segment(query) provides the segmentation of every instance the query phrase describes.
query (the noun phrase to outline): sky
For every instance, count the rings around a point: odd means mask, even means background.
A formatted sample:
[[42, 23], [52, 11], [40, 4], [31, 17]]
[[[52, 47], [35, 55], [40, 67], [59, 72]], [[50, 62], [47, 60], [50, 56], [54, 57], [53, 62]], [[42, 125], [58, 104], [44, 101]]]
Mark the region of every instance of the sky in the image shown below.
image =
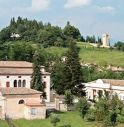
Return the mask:
[[63, 28], [66, 24], [67, 21], [70, 21], [71, 25], [73, 25], [80, 29], [82, 35], [84, 36], [91, 35], [102, 36], [102, 34], [106, 33], [110, 34], [111, 42], [116, 41], [124, 41], [124, 9], [123, 4], [124, 6], [124, 0], [0, 0], [0, 30], [8, 25], [9, 25], [10, 19], [13, 17], [18, 18], [16, 17], [20, 16], [24, 18], [35, 19], [38, 21], [43, 21], [44, 23], [49, 22], [53, 24], [51, 25], [58, 25], [62, 27]]

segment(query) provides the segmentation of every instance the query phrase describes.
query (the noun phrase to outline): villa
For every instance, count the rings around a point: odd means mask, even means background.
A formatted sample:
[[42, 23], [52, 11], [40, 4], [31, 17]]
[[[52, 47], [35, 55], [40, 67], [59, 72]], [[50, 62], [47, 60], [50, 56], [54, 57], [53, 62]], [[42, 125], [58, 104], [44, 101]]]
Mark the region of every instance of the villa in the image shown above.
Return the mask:
[[124, 100], [124, 80], [107, 79], [98, 79], [98, 80], [86, 83], [82, 83], [85, 85], [86, 89], [86, 94], [88, 99], [92, 100], [96, 99], [100, 96], [103, 96], [111, 94], [117, 94], [120, 100]]

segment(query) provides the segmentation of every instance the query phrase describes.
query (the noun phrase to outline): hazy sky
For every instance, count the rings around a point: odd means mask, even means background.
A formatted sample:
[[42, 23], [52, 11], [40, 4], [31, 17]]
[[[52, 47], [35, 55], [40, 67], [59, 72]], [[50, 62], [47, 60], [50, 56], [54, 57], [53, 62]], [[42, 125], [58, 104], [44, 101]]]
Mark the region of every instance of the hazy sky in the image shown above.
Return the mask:
[[117, 40], [124, 41], [124, 0], [0, 0], [0, 29], [1, 29], [9, 24], [11, 18], [20, 16], [24, 18], [26, 17], [30, 19], [35, 19], [39, 21], [41, 20], [45, 23], [46, 22], [50, 22], [54, 25], [58, 25], [63, 27], [66, 23], [68, 21], [70, 21], [72, 25], [74, 25], [79, 28], [83, 36], [90, 35], [95, 35], [100, 36], [104, 33], [108, 33], [111, 37], [111, 41], [113, 40]]

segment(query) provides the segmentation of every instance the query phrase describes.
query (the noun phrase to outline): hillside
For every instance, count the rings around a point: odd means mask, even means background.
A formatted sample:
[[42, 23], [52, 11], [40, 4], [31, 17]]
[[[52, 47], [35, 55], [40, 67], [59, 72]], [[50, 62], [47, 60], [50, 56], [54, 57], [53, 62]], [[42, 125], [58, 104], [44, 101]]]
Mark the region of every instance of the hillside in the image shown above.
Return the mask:
[[[108, 49], [104, 48], [96, 48], [92, 46], [87, 43], [82, 42], [78, 42], [77, 45], [80, 49], [80, 54], [79, 54], [81, 61], [81, 62], [88, 63], [95, 63], [99, 65], [104, 66], [107, 64], [108, 65], [112, 65], [117, 66], [124, 67], [124, 52], [113, 49], [113, 50]], [[49, 47], [51, 48], [46, 48], [47, 51], [55, 55], [60, 55], [64, 54], [67, 49], [65, 48], [53, 47]]]
[[[8, 42], [4, 43], [4, 47], [1, 47], [0, 53], [0, 57], [1, 59], [5, 57], [5, 56], [9, 56], [6, 58], [10, 58], [8, 60], [22, 60], [31, 61], [32, 59], [33, 53], [35, 49], [40, 49], [41, 46], [41, 51], [40, 51], [42, 55], [46, 55], [43, 53], [48, 53], [48, 59], [51, 59], [51, 57], [54, 61], [53, 57], [55, 57], [55, 58], [64, 56], [68, 48], [52, 46], [50, 46], [47, 48], [43, 48], [43, 46], [38, 44], [38, 43], [29, 42], [23, 41], [10, 41], [12, 42]], [[88, 43], [84, 42], [77, 42], [77, 46], [79, 47], [80, 51], [79, 55], [81, 63], [91, 63], [96, 64], [102, 66], [110, 65], [124, 67], [124, 52], [114, 49], [110, 50], [112, 49], [100, 48], [94, 47]], [[46, 59], [46, 56], [45, 57]], [[12, 56], [12, 59], [11, 58]]]

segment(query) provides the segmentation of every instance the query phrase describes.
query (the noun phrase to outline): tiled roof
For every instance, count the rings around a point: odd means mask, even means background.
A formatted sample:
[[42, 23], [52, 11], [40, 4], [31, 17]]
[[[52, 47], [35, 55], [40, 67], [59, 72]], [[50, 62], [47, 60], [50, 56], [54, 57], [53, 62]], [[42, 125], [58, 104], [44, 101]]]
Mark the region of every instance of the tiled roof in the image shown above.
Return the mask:
[[25, 105], [28, 106], [45, 106], [45, 103], [38, 101], [40, 100], [32, 99], [27, 99]]
[[2, 67], [6, 68], [5, 67], [9, 68], [7, 67], [32, 67], [32, 63], [24, 61], [0, 61], [0, 68]]
[[112, 79], [103, 79], [101, 80], [105, 83], [108, 83], [113, 86], [124, 86], [124, 80], [120, 80]]
[[[113, 86], [124, 86], [124, 80], [111, 79], [100, 79], [104, 82], [102, 83], [107, 83]], [[99, 80], [94, 80], [96, 81], [87, 82], [91, 84], [94, 83], [95, 83]]]
[[[24, 61], [0, 61], [0, 68], [31, 68], [32, 67], [32, 63]], [[45, 66], [40, 66], [43, 67]]]
[[31, 89], [25, 88], [0, 88], [0, 91], [2, 95], [27, 95], [38, 94], [42, 94], [42, 92]]
[[[32, 75], [33, 72], [32, 63], [24, 61], [0, 61], [0, 75]], [[42, 74], [46, 74], [44, 75], [51, 74], [47, 72], [42, 72], [42, 69], [41, 70]], [[43, 68], [45, 67], [43, 66], [40, 67]]]

